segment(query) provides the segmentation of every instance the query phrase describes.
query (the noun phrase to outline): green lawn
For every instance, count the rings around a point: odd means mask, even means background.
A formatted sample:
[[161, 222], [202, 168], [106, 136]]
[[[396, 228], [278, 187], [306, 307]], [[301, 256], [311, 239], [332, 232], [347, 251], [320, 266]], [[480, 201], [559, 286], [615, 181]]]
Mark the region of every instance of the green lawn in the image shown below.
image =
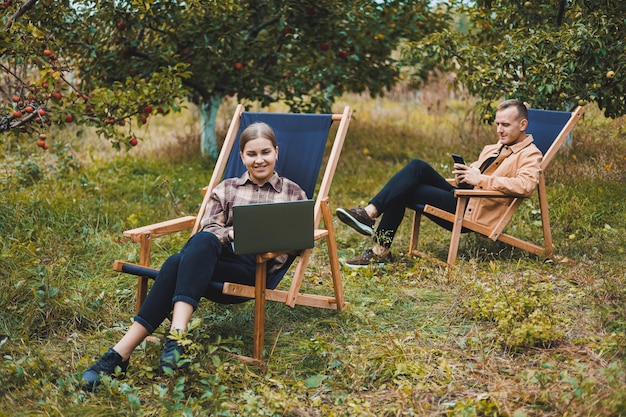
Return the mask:
[[[126, 378], [107, 380], [95, 394], [80, 391], [80, 374], [124, 333], [133, 318], [136, 278], [111, 271], [113, 259], [138, 260], [138, 246], [123, 239], [122, 230], [196, 212], [213, 165], [194, 157], [197, 137], [193, 112], [171, 117], [146, 132], [146, 141], [128, 153], [111, 154], [106, 143], [95, 137], [72, 138], [72, 132], [58, 133], [57, 139], [68, 139], [71, 147], [52, 146], [44, 157], [34, 144], [6, 142], [0, 154], [0, 292], [0, 416], [83, 416], [88, 415], [175, 416], [617, 416], [626, 415], [626, 279], [623, 260], [626, 246], [626, 162], [625, 119], [608, 120], [591, 107], [576, 127], [571, 146], [559, 154], [546, 174], [555, 247], [561, 261], [550, 262], [469, 234], [462, 238], [459, 264], [448, 271], [439, 260], [446, 257], [449, 233], [424, 220], [420, 248], [434, 258], [403, 257], [408, 244], [409, 213], [392, 248], [399, 261], [382, 269], [343, 270], [345, 294], [350, 307], [343, 312], [269, 304], [266, 330], [267, 368], [248, 366], [232, 358], [229, 353], [251, 354], [253, 303], [226, 306], [203, 302], [195, 315], [191, 331], [193, 366], [172, 376], [155, 374], [162, 345], [148, 341], [134, 353]], [[362, 205], [410, 158], [420, 157], [449, 174], [451, 152], [461, 153], [471, 161], [485, 144], [494, 141], [494, 127], [478, 125], [467, 101], [453, 100], [426, 101], [420, 103], [348, 96], [335, 106], [351, 105], [355, 112], [331, 192], [331, 207]], [[524, 205], [510, 227], [524, 237], [535, 241], [541, 237], [535, 196]], [[372, 243], [336, 221], [340, 257], [351, 257]], [[305, 280], [307, 290], [318, 292], [329, 276], [325, 253], [318, 247]], [[181, 247], [188, 235], [154, 240], [154, 266]], [[222, 115], [218, 124], [223, 131], [231, 115]], [[154, 335], [162, 341], [165, 325]]]

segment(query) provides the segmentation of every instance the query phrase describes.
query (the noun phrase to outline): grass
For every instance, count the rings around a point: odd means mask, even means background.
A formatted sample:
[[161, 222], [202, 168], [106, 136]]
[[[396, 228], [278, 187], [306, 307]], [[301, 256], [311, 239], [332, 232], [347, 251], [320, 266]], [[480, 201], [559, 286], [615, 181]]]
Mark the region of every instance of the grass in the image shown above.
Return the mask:
[[[267, 315], [267, 368], [250, 367], [231, 358], [227, 352], [250, 354], [252, 330], [252, 303], [224, 307], [204, 301], [194, 317], [191, 334], [194, 363], [190, 369], [171, 376], [155, 375], [161, 344], [147, 341], [134, 353], [126, 378], [109, 380], [94, 394], [79, 390], [80, 374], [128, 329], [133, 314], [136, 279], [110, 270], [113, 259], [138, 260], [138, 247], [122, 238], [122, 230], [195, 212], [201, 200], [200, 188], [209, 180], [211, 165], [195, 156], [197, 115], [191, 110], [150, 125], [141, 144], [130, 152], [114, 153], [100, 140], [90, 135], [70, 138], [70, 147], [54, 146], [43, 156], [33, 143], [4, 143], [0, 168], [0, 293], [0, 380], [0, 416], [166, 415], [229, 416], [626, 416], [625, 363], [626, 329], [624, 257], [626, 222], [624, 119], [606, 120], [592, 107], [576, 127], [572, 148], [559, 154], [546, 174], [556, 250], [568, 262], [550, 262], [468, 234], [462, 238], [459, 266], [448, 271], [433, 259], [401, 256], [408, 245], [409, 220], [403, 223], [392, 248], [399, 261], [382, 269], [344, 270], [345, 293], [351, 307], [342, 312], [269, 304]], [[355, 112], [331, 193], [333, 207], [363, 204], [396, 170], [414, 156], [430, 161], [443, 173], [450, 171], [449, 152], [460, 152], [469, 159], [494, 138], [492, 128], [476, 123], [466, 99], [448, 99], [439, 85], [423, 91], [419, 101], [412, 97], [392, 97], [376, 100], [348, 95], [336, 106], [351, 105]], [[425, 220], [420, 249], [445, 260], [449, 234]], [[527, 238], [539, 239], [535, 198], [529, 199], [511, 227]], [[340, 257], [349, 257], [368, 247], [371, 242], [337, 223]], [[318, 250], [304, 285], [313, 290], [329, 276], [323, 251]], [[154, 266], [183, 245], [186, 235], [154, 240]], [[233, 103], [228, 102], [219, 120], [220, 136], [225, 132]], [[165, 324], [154, 336], [163, 339]]]

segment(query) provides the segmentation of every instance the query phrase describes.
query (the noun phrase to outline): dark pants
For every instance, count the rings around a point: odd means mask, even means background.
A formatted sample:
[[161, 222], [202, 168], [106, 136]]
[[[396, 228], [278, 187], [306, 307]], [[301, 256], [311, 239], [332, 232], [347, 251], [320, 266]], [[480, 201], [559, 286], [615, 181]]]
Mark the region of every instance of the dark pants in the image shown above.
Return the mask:
[[[217, 302], [240, 302], [246, 300], [221, 294], [222, 283], [227, 281], [241, 284], [254, 285], [256, 268], [255, 255], [236, 255], [229, 246], [223, 246], [214, 234], [207, 232], [200, 232], [193, 235], [187, 242], [181, 251], [169, 257], [163, 264], [147, 297], [135, 319], [139, 323], [152, 333], [161, 324], [171, 311], [175, 302], [182, 301], [192, 305], [195, 311], [202, 296]], [[289, 261], [284, 267], [267, 275], [267, 288], [273, 289], [277, 286], [289, 266]], [[272, 264], [268, 261], [268, 268]]]
[[[456, 209], [456, 199], [454, 195], [455, 188], [443, 177], [427, 163], [418, 159], [414, 159], [392, 177], [375, 197], [370, 201], [382, 216], [374, 236], [375, 242], [386, 248], [390, 247], [396, 232], [404, 216], [406, 207], [421, 212], [426, 204], [454, 213]], [[452, 227], [451, 223], [431, 217], [438, 224], [448, 229]]]

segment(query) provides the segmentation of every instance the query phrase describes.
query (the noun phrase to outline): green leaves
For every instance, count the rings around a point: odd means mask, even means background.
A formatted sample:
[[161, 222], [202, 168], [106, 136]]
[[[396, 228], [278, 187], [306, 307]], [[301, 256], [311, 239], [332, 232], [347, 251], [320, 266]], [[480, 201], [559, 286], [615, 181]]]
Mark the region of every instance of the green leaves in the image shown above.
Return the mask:
[[624, 97], [626, 91], [624, 35], [617, 28], [622, 26], [626, 15], [626, 7], [623, 3], [578, 1], [560, 2], [561, 10], [554, 6], [554, 2], [501, 0], [479, 2], [474, 6], [460, 6], [459, 11], [470, 22], [467, 27], [458, 25], [456, 30], [445, 30], [412, 45], [409, 52], [415, 61], [422, 60], [424, 53], [439, 69], [455, 71], [457, 83], [485, 101], [499, 101], [503, 97], [516, 97], [538, 108], [564, 110], [576, 105], [582, 105], [595, 101], [607, 117], [617, 117], [626, 113], [626, 101]]

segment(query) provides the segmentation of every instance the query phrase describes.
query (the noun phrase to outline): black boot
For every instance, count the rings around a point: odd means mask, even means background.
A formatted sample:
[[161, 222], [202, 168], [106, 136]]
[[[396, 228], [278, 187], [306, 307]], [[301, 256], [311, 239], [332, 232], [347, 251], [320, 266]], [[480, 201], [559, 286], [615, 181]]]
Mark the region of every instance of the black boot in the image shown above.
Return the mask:
[[180, 341], [173, 337], [167, 336], [160, 360], [159, 369], [160, 372], [164, 372], [164, 368], [169, 368], [174, 370], [187, 368], [189, 365], [189, 359], [183, 359], [184, 352], [184, 348]]
[[92, 390], [101, 383], [101, 374], [112, 375], [118, 372], [125, 373], [128, 366], [129, 360], [123, 361], [122, 357], [113, 349], [111, 348], [95, 363], [85, 371], [82, 373], [83, 390], [94, 391]]

